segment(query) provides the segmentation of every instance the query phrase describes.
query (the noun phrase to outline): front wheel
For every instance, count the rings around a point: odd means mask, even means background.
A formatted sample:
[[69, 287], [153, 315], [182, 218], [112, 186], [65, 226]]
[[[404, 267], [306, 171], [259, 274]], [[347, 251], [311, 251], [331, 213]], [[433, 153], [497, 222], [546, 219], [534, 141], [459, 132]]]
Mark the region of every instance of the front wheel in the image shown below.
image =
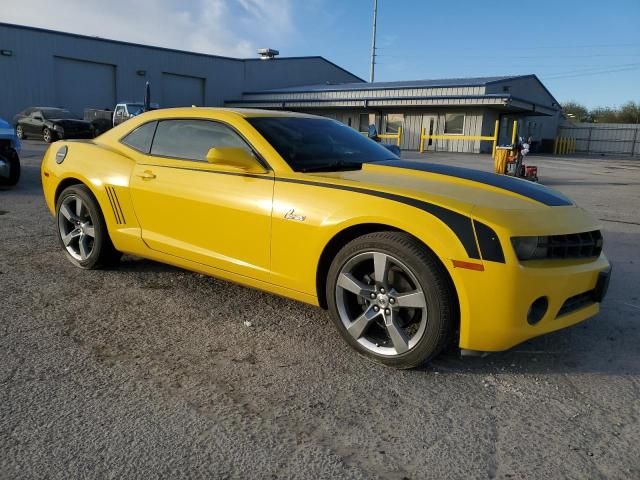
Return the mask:
[[4, 161], [9, 167], [9, 175], [5, 178], [0, 176], [0, 186], [13, 186], [17, 184], [20, 178], [21, 168], [19, 158], [17, 153], [13, 150], [9, 150], [8, 154], [0, 154], [0, 159]]
[[56, 140], [56, 135], [52, 130], [47, 127], [46, 126], [43, 130], [43, 138], [46, 143], [51, 143]]
[[397, 368], [413, 368], [433, 358], [445, 347], [455, 326], [455, 292], [444, 268], [437, 258], [412, 236], [401, 232], [377, 232], [360, 237], [347, 244], [336, 256], [329, 270], [326, 291], [329, 308], [340, 333], [350, 345], [363, 355], [378, 362]]
[[84, 269], [96, 269], [115, 264], [119, 259], [121, 255], [114, 247], [112, 243], [98, 203], [88, 188], [83, 185], [73, 185], [62, 192], [57, 202], [56, 208], [57, 230], [60, 243], [64, 249], [68, 259], [75, 265]]

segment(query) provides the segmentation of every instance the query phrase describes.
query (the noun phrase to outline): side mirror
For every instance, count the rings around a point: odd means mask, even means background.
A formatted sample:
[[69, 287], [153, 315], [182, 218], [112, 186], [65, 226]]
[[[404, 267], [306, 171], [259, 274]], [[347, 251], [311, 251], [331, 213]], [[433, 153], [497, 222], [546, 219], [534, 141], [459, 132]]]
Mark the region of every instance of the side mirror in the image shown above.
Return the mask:
[[206, 160], [210, 163], [229, 171], [241, 171], [255, 173], [266, 173], [265, 169], [250, 152], [240, 147], [214, 147], [209, 150], [206, 156]]
[[374, 124], [370, 124], [368, 128], [368, 137], [373, 139], [377, 137], [378, 135], [377, 129], [375, 125]]

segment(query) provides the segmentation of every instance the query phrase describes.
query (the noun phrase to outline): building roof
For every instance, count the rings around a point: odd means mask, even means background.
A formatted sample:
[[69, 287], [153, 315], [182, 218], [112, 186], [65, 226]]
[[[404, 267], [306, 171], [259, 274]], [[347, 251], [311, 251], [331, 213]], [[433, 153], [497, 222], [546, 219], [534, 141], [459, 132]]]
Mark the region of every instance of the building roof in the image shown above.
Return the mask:
[[267, 90], [256, 92], [245, 92], [245, 94], [268, 93], [306, 93], [328, 91], [380, 90], [389, 89], [424, 88], [455, 87], [463, 87], [484, 86], [488, 84], [500, 82], [518, 78], [524, 78], [534, 76], [532, 75], [510, 75], [505, 76], [435, 79], [386, 82], [361, 82], [334, 84], [318, 84]]

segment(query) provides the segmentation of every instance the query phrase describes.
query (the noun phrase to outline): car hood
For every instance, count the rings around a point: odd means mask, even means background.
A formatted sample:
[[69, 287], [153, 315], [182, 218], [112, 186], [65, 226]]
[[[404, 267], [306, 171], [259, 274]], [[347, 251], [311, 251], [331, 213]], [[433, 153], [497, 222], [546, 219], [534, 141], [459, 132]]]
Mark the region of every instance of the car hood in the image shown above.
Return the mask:
[[91, 123], [87, 121], [76, 119], [49, 119], [49, 121], [64, 128], [68, 128], [72, 127], [77, 128], [85, 128], [89, 129], [91, 127]]
[[579, 223], [583, 229], [595, 228], [593, 219], [562, 193], [539, 184], [525, 180], [472, 169], [418, 161], [391, 160], [362, 165], [360, 170], [314, 173], [307, 177], [323, 178], [348, 185], [356, 190], [362, 189], [414, 198], [493, 223], [509, 222], [521, 232], [547, 230], [559, 233], [565, 230], [567, 215], [572, 217], [572, 229]]

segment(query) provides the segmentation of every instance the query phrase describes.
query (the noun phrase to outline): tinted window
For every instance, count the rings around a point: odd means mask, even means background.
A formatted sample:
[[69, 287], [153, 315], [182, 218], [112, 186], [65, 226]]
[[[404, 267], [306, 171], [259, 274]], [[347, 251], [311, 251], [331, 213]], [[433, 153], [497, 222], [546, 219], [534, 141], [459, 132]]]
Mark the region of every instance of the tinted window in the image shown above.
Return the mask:
[[359, 164], [398, 158], [393, 153], [360, 133], [334, 120], [315, 118], [283, 117], [255, 117], [247, 119], [278, 152], [282, 157], [294, 170], [299, 171], [350, 164]]
[[167, 120], [159, 122], [154, 139], [151, 154], [153, 155], [200, 161], [206, 161], [206, 154], [212, 147], [241, 147], [251, 152], [250, 148], [239, 135], [229, 128], [219, 123], [205, 120]]
[[130, 147], [143, 153], [148, 154], [150, 150], [157, 123], [158, 122], [150, 122], [138, 127], [122, 139], [121, 142]]

